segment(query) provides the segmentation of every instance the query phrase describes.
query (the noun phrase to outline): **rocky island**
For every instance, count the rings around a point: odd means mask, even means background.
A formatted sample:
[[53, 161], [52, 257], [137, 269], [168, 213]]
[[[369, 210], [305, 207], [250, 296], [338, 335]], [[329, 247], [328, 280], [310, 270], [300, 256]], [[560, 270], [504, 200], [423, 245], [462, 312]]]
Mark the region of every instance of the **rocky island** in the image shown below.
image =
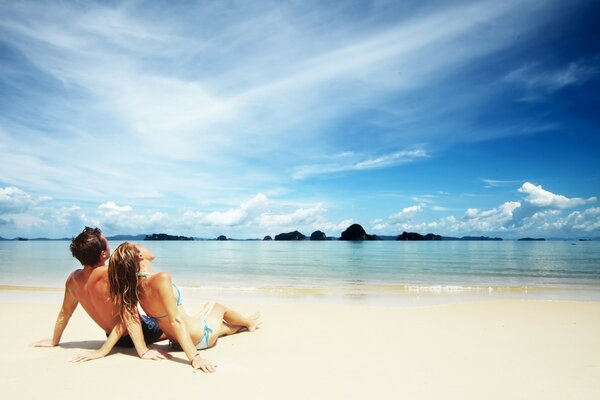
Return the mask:
[[172, 235], [161, 233], [157, 234], [155, 233], [150, 235], [146, 235], [144, 238], [145, 241], [190, 241], [195, 239], [193, 237], [189, 237]]

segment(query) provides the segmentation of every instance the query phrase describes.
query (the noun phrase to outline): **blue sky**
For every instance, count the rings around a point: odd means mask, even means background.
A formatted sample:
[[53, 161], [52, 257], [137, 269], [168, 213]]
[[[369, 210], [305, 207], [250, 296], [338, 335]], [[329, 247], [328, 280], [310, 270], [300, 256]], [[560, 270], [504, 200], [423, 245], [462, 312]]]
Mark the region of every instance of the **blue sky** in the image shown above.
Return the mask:
[[350, 223], [360, 223], [369, 233], [395, 235], [405, 231], [451, 235], [574, 237], [600, 237], [600, 29], [597, 23], [600, 7], [596, 1], [315, 1], [85, 2], [1, 2], [0, 14], [0, 237], [72, 237], [86, 225], [100, 226], [107, 234], [163, 232], [208, 237], [260, 238], [297, 229], [306, 234], [318, 229], [337, 237]]

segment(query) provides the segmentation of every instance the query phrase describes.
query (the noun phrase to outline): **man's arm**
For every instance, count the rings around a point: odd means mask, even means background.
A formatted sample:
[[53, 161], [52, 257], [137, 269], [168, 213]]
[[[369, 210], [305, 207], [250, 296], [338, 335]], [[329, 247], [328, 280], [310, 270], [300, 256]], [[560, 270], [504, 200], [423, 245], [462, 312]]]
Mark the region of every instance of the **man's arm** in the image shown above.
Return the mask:
[[62, 335], [71, 317], [79, 302], [70, 290], [70, 286], [72, 278], [71, 274], [65, 283], [65, 290], [62, 307], [57, 317], [55, 325], [52, 339], [46, 339], [33, 343], [32, 346], [39, 347], [53, 347], [58, 345]]
[[70, 361], [75, 362], [82, 362], [104, 357], [109, 354], [112, 349], [116, 344], [125, 331], [125, 326], [123, 322], [120, 322], [113, 328], [110, 334], [104, 344], [99, 349], [89, 352], [77, 355]]

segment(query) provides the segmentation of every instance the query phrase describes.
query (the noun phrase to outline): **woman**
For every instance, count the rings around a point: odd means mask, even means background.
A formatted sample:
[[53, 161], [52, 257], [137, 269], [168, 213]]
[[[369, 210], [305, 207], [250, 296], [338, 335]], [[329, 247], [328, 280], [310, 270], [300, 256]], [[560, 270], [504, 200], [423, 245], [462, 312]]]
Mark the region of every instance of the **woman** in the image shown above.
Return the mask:
[[[125, 242], [118, 247], [110, 257], [108, 271], [111, 297], [120, 308], [120, 313], [123, 320], [135, 317], [138, 301], [147, 315], [156, 319], [167, 338], [181, 346], [194, 369], [201, 369], [205, 372], [215, 372], [216, 365], [201, 357], [198, 351], [215, 345], [219, 337], [235, 333], [244, 328], [253, 332], [259, 324], [259, 314], [246, 317], [218, 303], [207, 303], [199, 314], [191, 316], [186, 313], [181, 304], [181, 293], [178, 287], [173, 283], [170, 275], [166, 273], [153, 273], [150, 261], [154, 257], [144, 248], [132, 243]], [[114, 328], [106, 343], [97, 351], [76, 357], [73, 361], [85, 361], [105, 356], [112, 348], [122, 333], [122, 324]]]

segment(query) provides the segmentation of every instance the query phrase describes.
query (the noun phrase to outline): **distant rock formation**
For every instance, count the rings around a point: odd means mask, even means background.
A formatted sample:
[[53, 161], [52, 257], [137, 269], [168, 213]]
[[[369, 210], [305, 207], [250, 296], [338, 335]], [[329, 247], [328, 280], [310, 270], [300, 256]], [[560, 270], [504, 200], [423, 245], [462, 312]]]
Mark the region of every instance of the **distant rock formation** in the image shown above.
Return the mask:
[[310, 237], [310, 240], [327, 240], [326, 234], [323, 232], [319, 230], [313, 232]]
[[163, 233], [158, 233], [160, 234], [156, 234], [146, 235], [144, 239], [146, 241], [187, 241], [194, 240], [193, 237], [178, 236], [165, 234]]
[[473, 237], [475, 236], [464, 236], [460, 238], [456, 237], [452, 237], [442, 236], [441, 240], [448, 241], [501, 241], [504, 239], [497, 237], [493, 238], [485, 236]]
[[264, 237], [263, 240], [264, 241], [269, 241], [273, 240], [271, 236], [269, 235], [268, 235]]
[[371, 235], [367, 234], [363, 227], [358, 224], [353, 224], [344, 231], [341, 235], [340, 240], [356, 241], [365, 240], [376, 240], [378, 239], [376, 235]]
[[436, 235], [431, 233], [424, 235], [424, 236], [418, 233], [414, 232], [404, 232], [396, 238], [396, 240], [411, 241], [437, 240], [442, 240], [442, 237], [440, 235]]
[[460, 240], [475, 241], [501, 241], [504, 239], [497, 237], [493, 237], [495, 238], [484, 236], [475, 237], [471, 236], [465, 236], [460, 239]]
[[146, 235], [145, 234], [141, 234], [139, 235], [114, 235], [109, 237], [105, 237], [110, 241], [112, 240], [115, 241], [135, 241], [144, 240]]
[[281, 233], [275, 236], [274, 240], [278, 241], [278, 240], [282, 241], [301, 240], [305, 240], [306, 236], [301, 233], [297, 231], [292, 231], [294, 232], [285, 233]]
[[536, 238], [527, 237], [523, 238], [519, 238], [518, 241], [545, 241], [545, 238]]
[[217, 240], [220, 241], [224, 241], [228, 240], [226, 236], [225, 235], [221, 235], [217, 237]]

